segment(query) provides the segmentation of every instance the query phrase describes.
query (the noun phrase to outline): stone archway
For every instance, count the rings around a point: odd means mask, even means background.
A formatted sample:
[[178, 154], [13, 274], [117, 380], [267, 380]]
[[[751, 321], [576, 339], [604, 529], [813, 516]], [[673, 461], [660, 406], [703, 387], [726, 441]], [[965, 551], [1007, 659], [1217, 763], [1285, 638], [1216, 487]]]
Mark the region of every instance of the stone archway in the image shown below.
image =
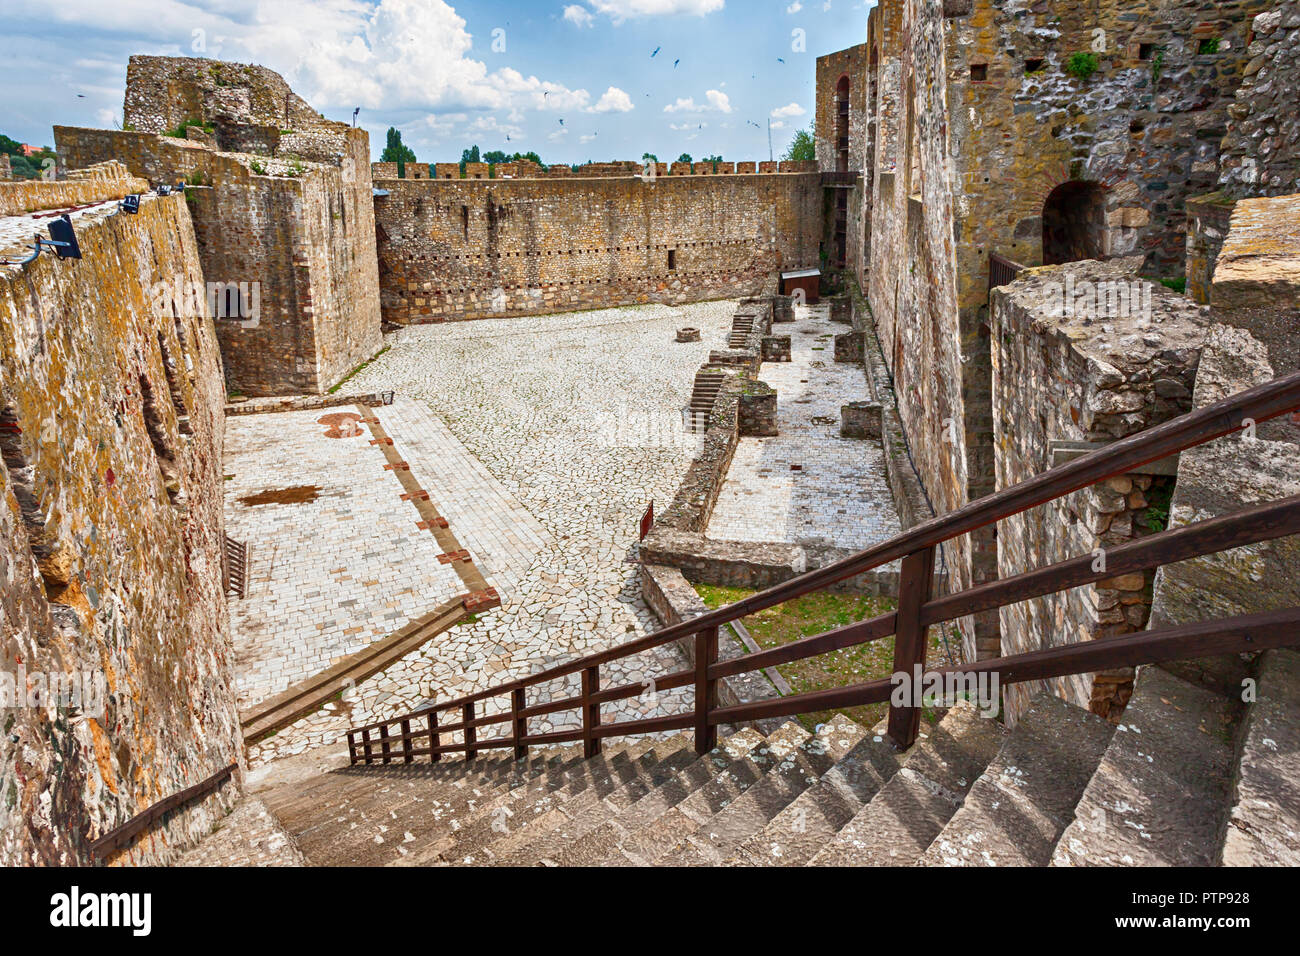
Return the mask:
[[1071, 181], [1054, 188], [1044, 203], [1042, 219], [1044, 265], [1054, 265], [1089, 259], [1101, 260], [1109, 257], [1109, 240], [1106, 216], [1106, 189], [1099, 183], [1088, 181]]

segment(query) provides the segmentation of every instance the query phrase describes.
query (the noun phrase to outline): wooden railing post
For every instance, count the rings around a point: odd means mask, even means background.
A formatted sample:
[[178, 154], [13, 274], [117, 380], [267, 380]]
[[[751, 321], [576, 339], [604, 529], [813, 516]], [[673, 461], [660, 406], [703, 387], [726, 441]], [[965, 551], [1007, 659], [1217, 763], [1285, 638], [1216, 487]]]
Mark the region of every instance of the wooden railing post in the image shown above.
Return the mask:
[[437, 711], [431, 711], [428, 716], [429, 732], [431, 751], [431, 763], [437, 763], [441, 761], [442, 756], [438, 751], [440, 744], [440, 737], [438, 729]]
[[411, 739], [410, 719], [403, 719], [400, 725], [402, 732], [403, 763], [408, 764], [413, 762], [414, 758], [412, 754], [413, 747], [413, 743]]
[[356, 742], [356, 736], [355, 731], [349, 731], [347, 735], [350, 761], [350, 765], [356, 765], [358, 762], [358, 750]]
[[599, 666], [585, 668], [582, 672], [582, 710], [584, 758], [589, 760], [602, 752], [602, 741], [593, 734], [600, 724], [600, 705], [592, 702], [592, 697], [600, 691]]
[[372, 750], [370, 733], [369, 729], [363, 729], [362, 736], [364, 759], [365, 764], [372, 765], [374, 761]]
[[709, 723], [710, 712], [717, 706], [716, 681], [709, 678], [707, 669], [717, 661], [719, 642], [719, 627], [713, 626], [697, 633], [695, 639], [695, 750], [700, 756], [711, 752], [717, 746], [717, 728]]
[[[918, 666], [923, 675], [926, 662], [928, 628], [921, 625], [921, 609], [931, 596], [935, 563], [935, 547], [929, 547], [908, 555], [902, 560], [895, 642], [893, 674], [906, 674], [913, 695], [920, 695], [922, 688], [921, 683], [915, 679]], [[891, 707], [888, 722], [888, 735], [895, 746], [901, 749], [910, 748], [917, 740], [921, 710], [919, 706]]]
[[527, 719], [520, 716], [525, 707], [526, 701], [524, 688], [520, 688], [512, 691], [512, 717], [513, 735], [515, 743], [514, 754], [516, 760], [523, 760], [527, 758], [528, 746], [522, 742], [527, 736]]
[[380, 727], [382, 763], [387, 766], [391, 761], [391, 749], [389, 729], [387, 723]]
[[[466, 726], [464, 730], [464, 742], [466, 747], [465, 758], [468, 761], [475, 759], [477, 755], [476, 740], [476, 728], [472, 726]], [[475, 720], [475, 704], [472, 702], [462, 705], [462, 720], [467, 725]]]

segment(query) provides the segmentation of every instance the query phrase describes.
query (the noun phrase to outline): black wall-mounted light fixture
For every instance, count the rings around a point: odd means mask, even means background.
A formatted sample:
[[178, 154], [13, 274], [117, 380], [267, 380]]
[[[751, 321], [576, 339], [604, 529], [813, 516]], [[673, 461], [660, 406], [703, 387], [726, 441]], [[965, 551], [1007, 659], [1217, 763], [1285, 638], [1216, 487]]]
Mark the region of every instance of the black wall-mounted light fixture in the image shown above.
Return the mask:
[[53, 250], [59, 259], [69, 259], [80, 260], [82, 256], [69, 215], [65, 214], [58, 219], [51, 221], [48, 227], [50, 238], [35, 237], [31, 253], [22, 259], [14, 260], [0, 260], [0, 265], [24, 265], [36, 260], [43, 249]]
[[140, 196], [136, 194], [132, 194], [127, 196], [119, 202], [119, 208], [129, 214], [138, 214], [140, 206]]

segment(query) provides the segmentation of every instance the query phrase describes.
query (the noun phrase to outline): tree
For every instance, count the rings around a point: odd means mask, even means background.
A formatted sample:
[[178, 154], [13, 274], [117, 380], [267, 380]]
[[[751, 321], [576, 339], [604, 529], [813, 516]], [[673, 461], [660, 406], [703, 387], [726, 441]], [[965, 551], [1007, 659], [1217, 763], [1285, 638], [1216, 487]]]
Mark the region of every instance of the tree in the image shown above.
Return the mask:
[[814, 128], [810, 125], [808, 129], [797, 131], [792, 142], [783, 158], [786, 161], [816, 161], [816, 146]]
[[509, 155], [503, 151], [499, 150], [495, 150], [486, 152], [482, 154], [482, 161], [494, 165], [511, 161]]
[[463, 151], [461, 161], [462, 164], [473, 163], [479, 163], [483, 161], [481, 157], [479, 146], [476, 145]]
[[677, 162], [682, 163], [693, 163], [693, 159], [691, 155], [687, 153], [683, 153], [679, 158]]
[[403, 144], [401, 134], [398, 129], [389, 127], [387, 133], [386, 147], [381, 155], [381, 162], [393, 162], [401, 164], [416, 162], [417, 158], [413, 150]]
[[659, 161], [657, 155], [648, 152], [642, 155], [643, 162], [649, 163], [653, 163], [657, 164]]

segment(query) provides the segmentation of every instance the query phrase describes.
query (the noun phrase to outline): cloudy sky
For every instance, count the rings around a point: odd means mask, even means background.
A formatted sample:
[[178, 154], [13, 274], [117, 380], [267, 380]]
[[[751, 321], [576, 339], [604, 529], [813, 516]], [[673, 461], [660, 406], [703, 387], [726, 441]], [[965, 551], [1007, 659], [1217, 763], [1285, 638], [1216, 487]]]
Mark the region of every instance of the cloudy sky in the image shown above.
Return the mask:
[[262, 64], [283, 73], [298, 92], [329, 117], [346, 121], [358, 105], [377, 158], [388, 126], [398, 126], [421, 161], [457, 161], [463, 148], [477, 143], [483, 150], [536, 151], [549, 163], [636, 158], [649, 151], [668, 161], [684, 152], [738, 159], [767, 159], [767, 121], [772, 119], [775, 152], [782, 153], [794, 131], [812, 120], [815, 57], [865, 40], [868, 0], [358, 0], [4, 0], [0, 76], [5, 92], [0, 131], [24, 143], [51, 144], [53, 124], [110, 127], [120, 122], [127, 57], [133, 53], [188, 55]]

